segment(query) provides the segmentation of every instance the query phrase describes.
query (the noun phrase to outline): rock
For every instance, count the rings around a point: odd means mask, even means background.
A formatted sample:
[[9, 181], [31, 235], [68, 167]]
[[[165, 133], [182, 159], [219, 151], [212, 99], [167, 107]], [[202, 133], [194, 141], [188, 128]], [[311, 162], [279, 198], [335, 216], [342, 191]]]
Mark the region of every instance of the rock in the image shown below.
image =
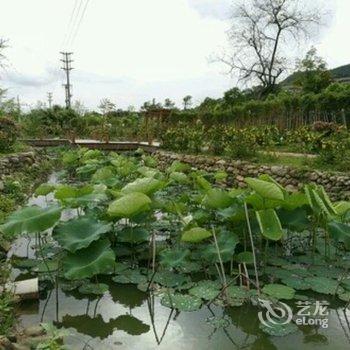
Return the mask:
[[39, 325], [37, 326], [33, 326], [29, 327], [24, 330], [24, 334], [30, 337], [35, 337], [43, 335], [45, 332], [43, 328]]
[[0, 350], [13, 350], [14, 348], [10, 340], [7, 338], [3, 336], [1, 336], [0, 339]]
[[16, 350], [31, 350], [31, 347], [29, 345], [21, 344], [14, 343], [13, 345], [13, 349]]

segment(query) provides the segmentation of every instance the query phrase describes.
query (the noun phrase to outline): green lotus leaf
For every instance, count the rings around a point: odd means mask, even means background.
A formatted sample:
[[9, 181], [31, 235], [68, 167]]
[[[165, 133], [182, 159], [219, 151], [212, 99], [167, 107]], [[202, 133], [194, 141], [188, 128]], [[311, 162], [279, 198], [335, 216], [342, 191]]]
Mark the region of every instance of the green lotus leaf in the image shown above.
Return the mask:
[[56, 188], [55, 194], [55, 198], [63, 202], [70, 199], [74, 199], [85, 195], [90, 194], [94, 191], [92, 186], [88, 186], [80, 187], [80, 188], [68, 185], [61, 185]]
[[113, 217], [126, 218], [130, 218], [134, 216], [150, 209], [151, 199], [143, 193], [134, 192], [126, 195], [116, 200], [110, 204], [108, 210], [108, 214]]
[[311, 289], [311, 285], [306, 281], [303, 279], [296, 277], [289, 277], [281, 280], [282, 283], [294, 289], [299, 290], [306, 290]]
[[339, 242], [343, 242], [346, 249], [350, 251], [350, 225], [335, 221], [331, 221], [333, 222], [328, 223], [328, 229], [332, 238]]
[[70, 281], [66, 281], [62, 283], [60, 283], [60, 287], [63, 291], [68, 292], [72, 291], [78, 288], [82, 285], [88, 281], [85, 280], [74, 280]]
[[134, 244], [138, 244], [149, 241], [149, 235], [150, 237], [149, 231], [141, 227], [127, 227], [116, 233], [117, 237], [117, 240], [120, 242]]
[[193, 287], [189, 290], [189, 294], [205, 300], [212, 300], [217, 297], [220, 293], [221, 288], [220, 284], [216, 281], [206, 280], [204, 280], [199, 282]]
[[343, 216], [348, 212], [350, 212], [350, 202], [348, 201], [342, 201], [335, 204], [334, 207], [336, 211], [337, 215], [342, 216]]
[[172, 172], [169, 177], [172, 180], [176, 182], [181, 184], [185, 184], [189, 182], [189, 180], [186, 174], [179, 172]]
[[232, 204], [234, 200], [231, 197], [228, 192], [220, 189], [214, 188], [215, 189], [210, 189], [206, 194], [203, 200], [203, 205], [206, 207], [213, 209], [224, 209], [228, 207]]
[[237, 299], [244, 300], [248, 298], [248, 294], [247, 290], [241, 287], [233, 285], [230, 285], [227, 289], [227, 293], [229, 297], [233, 299]]
[[100, 222], [95, 219], [91, 217], [78, 217], [60, 224], [54, 229], [53, 234], [53, 238], [65, 249], [72, 253], [73, 253], [80, 249], [88, 247], [92, 242], [97, 240], [104, 234], [111, 230], [111, 224]]
[[110, 247], [110, 244], [108, 240], [99, 240], [99, 241], [92, 242], [88, 248], [82, 249], [75, 253], [68, 253], [66, 257], [63, 260], [64, 276], [68, 279], [76, 279], [89, 278], [99, 274], [114, 272], [115, 255], [113, 251]]
[[297, 208], [293, 210], [286, 210], [284, 209], [278, 210], [278, 217], [283, 227], [287, 228], [293, 231], [301, 232], [308, 229], [310, 225], [310, 222], [308, 218], [308, 214], [306, 210], [302, 208]]
[[177, 294], [168, 294], [163, 296], [164, 297], [160, 300], [162, 305], [170, 308], [174, 308], [180, 311], [185, 311], [190, 312], [199, 310], [202, 304], [202, 302], [200, 298], [193, 296], [189, 295]]
[[124, 194], [137, 193], [142, 193], [146, 195], [151, 195], [162, 188], [165, 184], [163, 182], [154, 178], [147, 177], [145, 178], [140, 178], [131, 183], [128, 184], [120, 191]]
[[254, 257], [252, 252], [246, 251], [247, 252], [242, 252], [238, 254], [235, 258], [235, 260], [239, 263], [253, 264], [254, 262]]
[[43, 184], [41, 184], [35, 191], [35, 196], [45, 196], [54, 191], [55, 187], [54, 185], [45, 183]]
[[190, 277], [186, 275], [177, 273], [170, 271], [160, 271], [155, 274], [154, 278], [154, 282], [155, 282], [165, 287], [172, 288], [178, 288], [182, 286], [183, 285], [190, 283], [191, 281]]
[[[219, 249], [222, 261], [225, 262], [230, 261], [233, 256], [236, 247], [239, 242], [238, 238], [235, 234], [231, 232], [226, 231], [216, 235]], [[218, 252], [216, 246], [213, 241], [213, 243], [206, 246], [201, 252], [202, 258], [209, 262], [214, 263], [219, 262]]]
[[16, 259], [11, 259], [11, 265], [17, 268], [24, 269], [30, 269], [36, 267], [39, 263], [40, 262], [36, 259], [32, 259], [14, 258]]
[[262, 291], [266, 294], [277, 299], [284, 299], [288, 300], [293, 299], [295, 294], [295, 290], [292, 288], [284, 285], [278, 284], [268, 284], [263, 287]]
[[183, 233], [181, 239], [182, 241], [192, 243], [198, 243], [210, 237], [212, 237], [212, 233], [208, 231], [205, 229], [199, 227], [195, 227], [191, 229], [184, 232]]
[[97, 170], [91, 179], [95, 182], [103, 182], [112, 178], [115, 176], [111, 168], [107, 166]]
[[45, 262], [43, 261], [39, 262], [39, 264], [32, 268], [32, 271], [37, 273], [41, 273], [56, 272], [59, 268], [59, 261], [57, 260], [46, 260]]
[[275, 278], [281, 279], [293, 277], [293, 273], [291, 271], [279, 268], [280, 267], [274, 267], [268, 266], [265, 268], [265, 272], [266, 274]]
[[350, 291], [350, 278], [348, 277], [349, 278], [342, 279], [341, 284], [347, 291]]
[[185, 266], [186, 266], [187, 262], [186, 260], [189, 255], [190, 255], [190, 251], [186, 249], [174, 248], [176, 249], [171, 249], [163, 250], [160, 254], [160, 262], [164, 267], [173, 268], [179, 268]]
[[266, 199], [276, 200], [283, 201], [284, 199], [284, 194], [280, 187], [274, 183], [258, 179], [252, 178], [246, 178], [245, 180], [249, 187], [251, 188], [258, 194], [262, 197]]
[[175, 160], [167, 170], [169, 173], [176, 172], [186, 172], [191, 170], [191, 166], [188, 164], [182, 163], [178, 161]]
[[118, 275], [114, 276], [112, 279], [114, 282], [122, 284], [138, 284], [147, 282], [147, 280], [146, 276], [142, 275], [139, 270], [126, 269], [128, 270], [119, 271]]
[[200, 190], [208, 191], [213, 188], [212, 187], [210, 183], [202, 176], [196, 176], [195, 179], [196, 183]]
[[276, 241], [280, 240], [283, 236], [283, 230], [279, 219], [274, 209], [268, 209], [266, 210], [257, 211], [256, 214], [257, 220], [259, 224], [260, 230], [263, 236], [268, 239], [271, 240]]
[[307, 277], [305, 280], [311, 287], [312, 290], [319, 293], [324, 294], [328, 294], [333, 295], [337, 292], [340, 293], [344, 290], [343, 289], [342, 287], [338, 286], [338, 281], [325, 277]]
[[45, 208], [41, 208], [36, 206], [28, 207], [19, 210], [10, 215], [7, 220], [4, 224], [0, 226], [0, 230], [7, 235], [12, 236], [18, 235], [26, 233], [38, 233], [46, 230], [54, 226], [61, 217], [61, 208], [56, 206], [49, 207]]
[[87, 294], [102, 295], [107, 292], [109, 288], [107, 284], [100, 283], [96, 284], [90, 283], [83, 283], [79, 288], [79, 292], [82, 294]]
[[276, 320], [275, 322], [271, 322], [265, 321], [269, 324], [268, 325], [260, 324], [259, 327], [263, 332], [272, 336], [276, 336], [281, 337], [294, 333], [298, 331], [298, 327], [293, 323], [288, 323], [286, 324], [280, 323]]
[[347, 303], [349, 303], [350, 301], [350, 291], [345, 291], [347, 292], [343, 292], [339, 294], [338, 293], [338, 298], [343, 301]]

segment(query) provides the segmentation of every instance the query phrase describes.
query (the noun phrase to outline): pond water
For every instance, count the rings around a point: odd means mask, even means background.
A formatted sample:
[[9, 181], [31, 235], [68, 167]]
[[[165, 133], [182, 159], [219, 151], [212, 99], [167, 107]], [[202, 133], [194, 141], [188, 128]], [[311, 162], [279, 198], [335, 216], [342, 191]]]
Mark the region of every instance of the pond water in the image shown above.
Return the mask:
[[[300, 326], [298, 332], [282, 337], [268, 336], [259, 329], [258, 308], [251, 305], [226, 308], [214, 305], [206, 306], [195, 312], [177, 312], [160, 304], [160, 297], [140, 291], [135, 285], [117, 284], [106, 277], [100, 281], [109, 285], [109, 291], [101, 297], [88, 297], [76, 291], [69, 292], [63, 291], [60, 287], [42, 292], [39, 300], [23, 302], [18, 309], [20, 324], [27, 326], [43, 322], [53, 322], [56, 326], [67, 330], [69, 334], [66, 339], [67, 349], [94, 349], [98, 350], [115, 349], [165, 349], [169, 350], [210, 349], [261, 349], [265, 350], [284, 349], [290, 350], [301, 349], [350, 349], [350, 309], [346, 310], [331, 299], [327, 300], [332, 304], [329, 308], [328, 328], [309, 326]], [[21, 238], [14, 246], [9, 255], [24, 256], [33, 256], [33, 250], [27, 239]], [[29, 199], [29, 204], [45, 205], [43, 197]], [[12, 276], [23, 279], [29, 276], [14, 268]], [[54, 173], [50, 178], [50, 182], [57, 183], [57, 177]], [[312, 295], [317, 300], [324, 300], [324, 295]], [[74, 211], [65, 212], [67, 218], [74, 216]]]

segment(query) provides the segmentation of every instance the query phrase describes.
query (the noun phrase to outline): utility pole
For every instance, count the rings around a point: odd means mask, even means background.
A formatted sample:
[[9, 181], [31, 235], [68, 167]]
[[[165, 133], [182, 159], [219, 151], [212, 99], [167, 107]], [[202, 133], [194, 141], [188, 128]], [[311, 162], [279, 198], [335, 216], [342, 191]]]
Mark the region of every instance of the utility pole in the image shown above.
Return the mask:
[[66, 84], [62, 85], [65, 87], [65, 93], [66, 99], [65, 97], [66, 107], [67, 109], [71, 107], [71, 98], [72, 96], [71, 91], [70, 76], [70, 72], [73, 68], [72, 69], [71, 64], [73, 62], [71, 59], [72, 52], [61, 52], [62, 56], [63, 54], [63, 59], [60, 60], [63, 62], [63, 67], [60, 69], [63, 69], [66, 73]]
[[52, 92], [48, 92], [47, 95], [48, 99], [49, 109], [53, 108], [52, 107], [53, 98], [53, 94]]

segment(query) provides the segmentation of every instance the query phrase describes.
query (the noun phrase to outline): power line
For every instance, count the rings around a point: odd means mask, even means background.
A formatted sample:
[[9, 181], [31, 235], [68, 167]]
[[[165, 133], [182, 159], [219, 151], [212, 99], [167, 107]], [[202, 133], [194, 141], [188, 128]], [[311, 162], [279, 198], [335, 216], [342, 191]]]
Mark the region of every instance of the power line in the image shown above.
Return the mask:
[[[70, 40], [76, 26], [78, 18], [79, 18], [81, 9], [83, 4], [84, 0], [76, 0], [72, 11], [67, 29], [67, 31], [62, 46], [68, 46]], [[79, 6], [78, 4], [79, 1]]]
[[83, 21], [87, 8], [89, 4], [90, 0], [86, 0], [85, 6], [84, 7], [80, 18], [78, 24], [71, 40], [71, 44], [72, 46], [76, 38], [79, 31], [81, 25]]
[[73, 68], [71, 67], [71, 63], [73, 62], [71, 58], [72, 52], [61, 52], [62, 56], [63, 54], [63, 59], [60, 60], [64, 63], [63, 64], [62, 70], [64, 70], [66, 74], [66, 84], [63, 84], [63, 85], [65, 89], [65, 97], [66, 107], [67, 109], [71, 107], [71, 96], [72, 98], [71, 89], [72, 87], [70, 83], [70, 72]]

